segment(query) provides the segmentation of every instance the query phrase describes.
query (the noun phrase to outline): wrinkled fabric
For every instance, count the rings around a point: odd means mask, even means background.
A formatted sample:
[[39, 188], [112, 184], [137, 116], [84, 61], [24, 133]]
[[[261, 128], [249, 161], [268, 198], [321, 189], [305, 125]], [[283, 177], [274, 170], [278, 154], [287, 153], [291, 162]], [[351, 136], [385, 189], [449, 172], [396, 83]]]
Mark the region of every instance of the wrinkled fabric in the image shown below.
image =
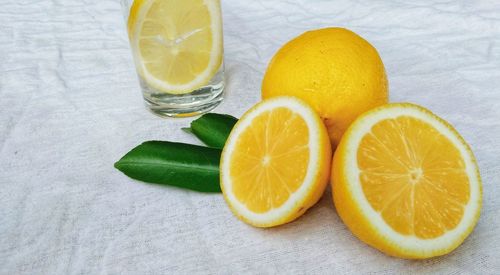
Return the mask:
[[271, 229], [257, 229], [242, 223], [232, 215], [220, 194], [204, 194], [168, 187], [145, 184], [130, 179], [112, 167], [113, 163], [129, 150], [145, 140], [165, 140], [199, 143], [180, 128], [188, 125], [191, 119], [163, 119], [150, 114], [143, 105], [128, 43], [119, 0], [40, 0], [34, 1], [2, 0], [0, 16], [0, 274], [353, 274], [444, 273], [491, 274], [499, 272], [500, 212], [500, 4], [496, 1], [398, 1], [334, 1], [222, 0], [227, 84], [225, 102], [214, 111], [239, 116], [260, 99], [260, 85], [267, 63], [282, 44], [307, 30], [330, 26], [347, 27], [370, 41], [378, 50], [385, 64], [389, 80], [391, 101], [416, 103], [425, 106], [454, 125], [471, 146], [477, 159], [483, 181], [484, 203], [480, 221], [470, 237], [457, 249], [447, 256], [421, 261], [410, 261], [389, 257], [366, 245], [353, 236], [337, 216], [329, 189], [319, 203], [295, 222]]

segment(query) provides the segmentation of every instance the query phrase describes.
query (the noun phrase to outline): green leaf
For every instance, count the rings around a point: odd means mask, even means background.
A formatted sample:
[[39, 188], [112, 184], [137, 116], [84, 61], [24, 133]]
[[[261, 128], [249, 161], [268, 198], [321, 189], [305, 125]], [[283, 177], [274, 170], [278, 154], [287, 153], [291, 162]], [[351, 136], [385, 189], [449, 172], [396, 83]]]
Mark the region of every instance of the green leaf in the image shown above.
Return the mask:
[[169, 185], [204, 192], [221, 192], [219, 181], [219, 165], [221, 149], [211, 148], [188, 144], [163, 141], [147, 141], [136, 147], [129, 152], [113, 165], [118, 169], [131, 178], [145, 182]]
[[238, 120], [234, 117], [226, 114], [208, 113], [203, 115], [199, 118], [191, 122], [191, 132], [199, 139], [208, 146], [222, 149], [233, 127]]

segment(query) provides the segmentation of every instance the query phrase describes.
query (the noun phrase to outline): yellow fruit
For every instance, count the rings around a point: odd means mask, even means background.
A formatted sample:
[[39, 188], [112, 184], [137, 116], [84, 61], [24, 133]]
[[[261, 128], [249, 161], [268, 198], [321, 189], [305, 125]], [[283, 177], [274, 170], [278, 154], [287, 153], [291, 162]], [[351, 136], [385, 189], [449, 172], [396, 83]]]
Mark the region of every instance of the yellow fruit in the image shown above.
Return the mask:
[[162, 92], [173, 94], [179, 94], [188, 93], [208, 83], [222, 65], [222, 27], [219, 0], [135, 0], [131, 8], [128, 23], [128, 29], [130, 41], [139, 75], [147, 84]]
[[247, 223], [259, 227], [271, 227], [289, 222], [300, 216], [309, 208], [317, 202], [323, 193], [327, 183], [330, 171], [331, 155], [331, 148], [326, 129], [321, 120], [311, 107], [301, 100], [290, 97], [277, 97], [257, 104], [243, 115], [231, 132], [222, 153], [220, 168], [221, 186], [225, 200], [236, 216]]
[[264, 76], [262, 87], [262, 99], [283, 95], [299, 97], [311, 105], [318, 113], [326, 125], [333, 145], [337, 145], [343, 133], [354, 119], [362, 113], [374, 107], [387, 103], [388, 99], [387, 81], [384, 66], [375, 48], [362, 38], [349, 30], [341, 28], [327, 28], [307, 32], [288, 42], [277, 52], [271, 61]]
[[467, 144], [451, 125], [424, 108], [412, 104], [396, 103], [378, 107], [363, 114], [351, 125], [344, 135], [336, 151], [333, 163], [332, 180], [334, 202], [338, 213], [352, 233], [366, 243], [390, 255], [405, 258], [427, 258], [448, 253], [460, 245], [473, 229], [479, 217], [482, 199], [482, 187], [477, 165], [472, 152]]

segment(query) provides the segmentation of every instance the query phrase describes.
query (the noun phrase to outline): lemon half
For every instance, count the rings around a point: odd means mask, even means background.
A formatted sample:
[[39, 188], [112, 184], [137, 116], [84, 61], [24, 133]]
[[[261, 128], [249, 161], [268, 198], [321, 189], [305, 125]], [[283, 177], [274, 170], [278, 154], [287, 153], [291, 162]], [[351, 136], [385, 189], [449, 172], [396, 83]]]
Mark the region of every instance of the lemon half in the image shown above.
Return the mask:
[[479, 218], [482, 199], [482, 186], [477, 164], [468, 145], [452, 126], [423, 107], [406, 103], [393, 103], [378, 107], [363, 114], [351, 125], [344, 135], [335, 153], [333, 164], [333, 196], [337, 212], [353, 234], [368, 244], [390, 255], [405, 258], [427, 258], [446, 254], [458, 247], [471, 232]]
[[261, 227], [271, 227], [292, 221], [300, 216], [318, 201], [325, 189], [330, 172], [331, 154], [331, 148], [326, 128], [319, 117], [311, 107], [301, 100], [291, 97], [278, 97], [263, 101], [245, 113], [234, 127], [230, 134], [222, 153], [220, 169], [221, 186], [225, 199], [235, 215], [244, 221], [254, 226]]

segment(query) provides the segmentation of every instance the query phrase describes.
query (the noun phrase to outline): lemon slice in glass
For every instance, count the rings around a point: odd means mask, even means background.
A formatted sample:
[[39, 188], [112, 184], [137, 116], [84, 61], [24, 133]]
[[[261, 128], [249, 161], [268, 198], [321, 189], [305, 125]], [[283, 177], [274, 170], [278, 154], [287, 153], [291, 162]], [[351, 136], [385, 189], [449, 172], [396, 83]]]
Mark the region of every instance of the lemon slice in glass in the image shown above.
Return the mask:
[[183, 94], [191, 92], [207, 84], [220, 68], [222, 61], [222, 27], [220, 5], [220, 0], [135, 0], [131, 8], [128, 23], [128, 31], [135, 60], [139, 75], [148, 85], [162, 92], [172, 94]]

